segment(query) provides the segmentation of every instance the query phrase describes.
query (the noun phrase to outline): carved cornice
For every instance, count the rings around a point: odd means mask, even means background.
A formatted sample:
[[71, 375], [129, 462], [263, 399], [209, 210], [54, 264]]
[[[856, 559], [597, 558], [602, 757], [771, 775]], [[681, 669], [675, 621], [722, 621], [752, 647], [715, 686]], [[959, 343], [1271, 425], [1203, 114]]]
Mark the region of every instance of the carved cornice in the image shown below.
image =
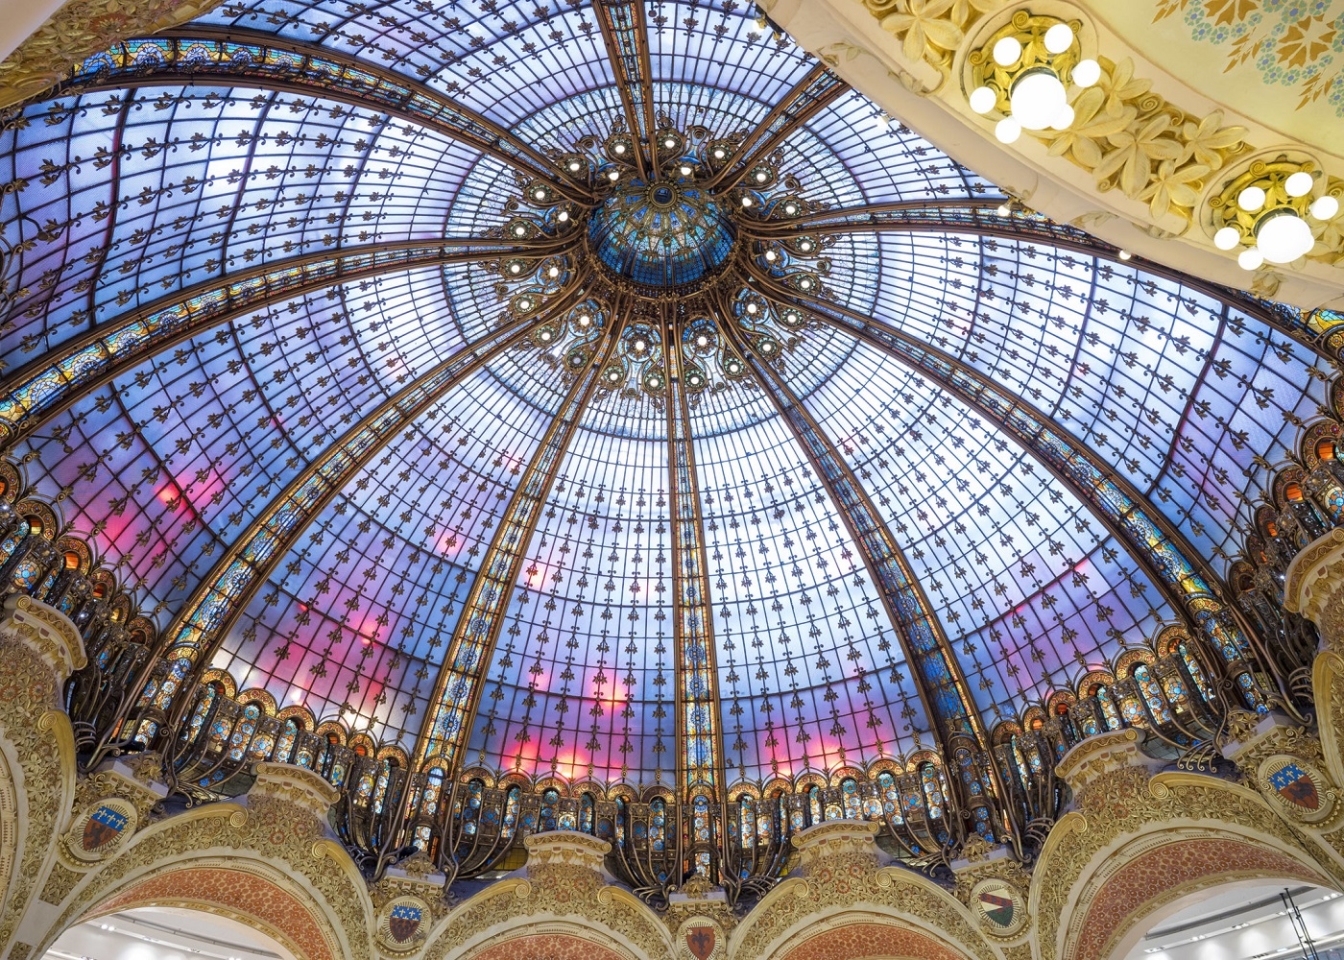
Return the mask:
[[[1317, 145], [1286, 142], [1279, 132], [1210, 100], [1166, 73], [1101, 22], [1097, 4], [1062, 0], [977, 0], [969, 3], [922, 0], [764, 0], [770, 18], [852, 84], [955, 159], [969, 165], [1019, 199], [1058, 222], [1075, 225], [1140, 256], [1221, 284], [1309, 308], [1343, 305], [1338, 263], [1342, 255], [1339, 218], [1326, 224], [1311, 255], [1290, 265], [1247, 271], [1212, 243], [1210, 202], [1255, 160], [1271, 160], [1282, 153], [1322, 171], [1320, 189], [1336, 195], [1344, 188], [1344, 160]], [[1067, 130], [1028, 133], [1008, 147], [996, 141], [993, 121], [974, 113], [968, 102], [973, 59], [996, 32], [1007, 28], [1014, 15], [1055, 17], [1078, 25], [1080, 54], [1102, 64], [1103, 81], [1074, 99], [1076, 118]]]
[[186, 22], [214, 9], [223, 0], [70, 0], [0, 64], [0, 107], [11, 106], [62, 80], [71, 67], [127, 37], [151, 33]]
[[27, 596], [15, 595], [5, 601], [0, 626], [0, 630], [29, 645], [50, 667], [60, 683], [64, 682], [72, 672], [85, 666], [87, 662], [82, 638], [73, 623], [61, 612]]

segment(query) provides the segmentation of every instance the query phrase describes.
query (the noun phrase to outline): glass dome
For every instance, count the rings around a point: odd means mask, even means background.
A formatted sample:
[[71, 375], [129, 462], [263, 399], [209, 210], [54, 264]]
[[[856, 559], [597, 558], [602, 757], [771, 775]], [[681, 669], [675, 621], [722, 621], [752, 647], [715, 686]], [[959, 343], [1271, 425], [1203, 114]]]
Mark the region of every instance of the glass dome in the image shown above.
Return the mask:
[[456, 766], [605, 783], [757, 784], [905, 757], [966, 737], [978, 743], [1175, 624], [1232, 658], [1248, 637], [1227, 611], [1220, 579], [1250, 520], [1254, 491], [1327, 398], [1313, 351], [1292, 335], [1295, 317], [1138, 260], [1031, 213], [878, 108], [739, 2], [654, 2], [645, 18], [610, 3], [237, 0], [181, 28], [91, 57], [67, 83], [6, 115], [2, 131], [5, 313], [0, 424], [8, 454], [152, 614], [168, 655], [193, 677], [210, 668], [288, 705]]

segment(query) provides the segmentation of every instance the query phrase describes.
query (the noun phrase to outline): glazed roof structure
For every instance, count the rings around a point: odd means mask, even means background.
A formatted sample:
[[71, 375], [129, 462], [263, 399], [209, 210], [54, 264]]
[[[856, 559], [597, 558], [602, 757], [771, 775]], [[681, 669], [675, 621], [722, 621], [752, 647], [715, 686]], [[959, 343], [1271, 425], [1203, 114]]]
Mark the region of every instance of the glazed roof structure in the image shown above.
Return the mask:
[[955, 728], [988, 730], [1175, 622], [1198, 629], [1272, 461], [1290, 455], [1296, 426], [1326, 406], [1325, 381], [1284, 313], [1145, 263], [1028, 212], [870, 102], [735, 0], [696, 3], [231, 1], [193, 23], [92, 57], [68, 82], [6, 115], [0, 140], [6, 307], [0, 423], [31, 484], [53, 497], [194, 661], [387, 740], [529, 775], [651, 783], [706, 765], [705, 777], [757, 782], [927, 749]]

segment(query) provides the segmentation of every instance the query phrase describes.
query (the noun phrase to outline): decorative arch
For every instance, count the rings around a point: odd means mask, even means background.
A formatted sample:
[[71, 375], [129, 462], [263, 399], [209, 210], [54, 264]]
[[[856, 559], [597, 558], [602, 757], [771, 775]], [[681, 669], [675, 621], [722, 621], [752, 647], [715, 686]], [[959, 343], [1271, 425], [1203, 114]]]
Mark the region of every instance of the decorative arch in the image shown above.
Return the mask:
[[174, 865], [136, 880], [104, 900], [76, 922], [140, 907], [155, 906], [181, 907], [224, 916], [260, 930], [287, 948], [299, 960], [339, 960], [341, 955], [333, 937], [324, 931], [320, 912], [315, 912], [310, 898], [281, 872], [255, 863], [239, 864], [233, 861], [213, 860]]
[[549, 923], [529, 926], [493, 937], [461, 955], [461, 960], [518, 960], [535, 957], [550, 960], [647, 960], [642, 955], [612, 939], [596, 934], [593, 930], [567, 923]]
[[1301, 881], [1320, 886], [1332, 886], [1330, 879], [1302, 857], [1252, 837], [1208, 830], [1178, 829], [1132, 841], [1113, 853], [1080, 892], [1079, 903], [1086, 907], [1068, 926], [1061, 956], [1065, 960], [1093, 960], [1101, 957], [1124, 956], [1146, 929], [1142, 921], [1167, 913], [1192, 894], [1238, 881]]
[[819, 932], [807, 931], [803, 936], [787, 942], [772, 954], [770, 960], [865, 960], [869, 958], [911, 958], [915, 960], [967, 960], [966, 955], [923, 931], [874, 916], [848, 922], [836, 917]]

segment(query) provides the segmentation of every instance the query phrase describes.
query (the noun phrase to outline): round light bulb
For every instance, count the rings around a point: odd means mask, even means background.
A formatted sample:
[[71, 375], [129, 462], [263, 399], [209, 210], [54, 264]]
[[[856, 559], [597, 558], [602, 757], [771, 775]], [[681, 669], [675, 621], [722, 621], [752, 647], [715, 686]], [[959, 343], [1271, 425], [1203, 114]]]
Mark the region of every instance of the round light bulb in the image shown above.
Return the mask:
[[765, 254], [765, 259], [769, 262], [776, 262], [778, 255], [774, 250], [768, 250]]
[[544, 200], [547, 196], [545, 189], [540, 188], [534, 191], [534, 198], [538, 200]]
[[690, 176], [693, 171], [691, 166], [684, 164], [680, 166], [679, 171], [682, 176]]
[[1215, 245], [1218, 249], [1226, 251], [1234, 249], [1241, 242], [1241, 236], [1240, 232], [1236, 227], [1230, 226], [1225, 226], [1216, 232], [1213, 239]]
[[1315, 200], [1310, 207], [1310, 213], [1315, 219], [1325, 221], [1334, 218], [1339, 211], [1339, 202], [1334, 196], [1326, 195]]
[[1066, 51], [1072, 46], [1074, 38], [1073, 30], [1065, 23], [1059, 23], [1049, 27], [1044, 36], [1044, 44], [1048, 52], [1052, 54], [1060, 54]]
[[1294, 198], [1303, 196], [1310, 192], [1314, 184], [1313, 176], [1305, 171], [1298, 171], [1287, 178], [1284, 183], [1285, 190], [1289, 196]]
[[758, 313], [759, 309], [758, 305], [755, 302], [747, 304], [746, 309], [747, 313], [754, 315]]
[[591, 317], [587, 314], [583, 314], [578, 318], [578, 322], [581, 327], [586, 327], [590, 325], [591, 321]]
[[996, 214], [1000, 217], [1009, 217], [1012, 211], [1010, 206], [1005, 202], [996, 208]]
[[773, 352], [774, 345], [771, 341], [767, 341], [761, 344], [761, 351], [766, 354]]
[[544, 330], [538, 335], [542, 342], [547, 342], [551, 339], [551, 335], [550, 331]]
[[1239, 193], [1237, 200], [1238, 206], [1246, 212], [1255, 212], [1262, 208], [1266, 199], [1266, 193], [1262, 188], [1254, 186], [1248, 186]]
[[797, 213], [797, 205], [791, 202], [786, 204], [784, 208], [787, 215], [793, 215]]
[[1021, 75], [1013, 84], [1010, 96], [1012, 118], [1018, 121], [1025, 130], [1041, 130], [1049, 127], [1067, 104], [1065, 88], [1053, 72], [1045, 68], [1032, 68]]
[[518, 301], [519, 310], [526, 311], [531, 310], [532, 304], [531, 299], [523, 298]]
[[519, 225], [514, 228], [514, 234], [519, 237], [523, 237], [526, 233], [526, 229], [523, 225]]
[[569, 219], [569, 213], [566, 211], [561, 211], [558, 216], [559, 222], [567, 222]]
[[1092, 59], [1084, 59], [1075, 65], [1071, 73], [1071, 79], [1077, 86], [1085, 88], [1093, 86], [1100, 80], [1101, 70], [1099, 63]]
[[1075, 112], [1073, 108], [1066, 103], [1060, 109], [1056, 116], [1051, 122], [1051, 128], [1058, 130], [1066, 130], [1073, 122], [1075, 118]]
[[995, 136], [998, 141], [1005, 144], [1014, 143], [1020, 136], [1022, 127], [1018, 120], [1012, 117], [1006, 117], [997, 122], [995, 129]]
[[577, 161], [571, 161], [569, 164], [569, 170], [572, 172], [578, 172], [581, 168], [581, 164]]
[[510, 265], [510, 272], [515, 275], [520, 274], [522, 269], [520, 264], [514, 264]]
[[813, 277], [802, 277], [799, 282], [800, 287], [805, 290], [811, 289], [814, 283]]
[[554, 278], [558, 277], [560, 271], [557, 266], [552, 266], [547, 270], [549, 278]]
[[1240, 267], [1246, 270], [1251, 271], [1258, 269], [1264, 261], [1262, 253], [1256, 248], [1253, 247], [1246, 250], [1242, 251], [1238, 257], [1238, 263]]
[[701, 378], [698, 374], [693, 374], [688, 378], [688, 382], [693, 386], [698, 386], [701, 382]]
[[765, 183], [768, 179], [768, 174], [763, 171], [759, 171], [755, 174], [755, 178], [758, 183]]
[[665, 148], [670, 150], [676, 147], [676, 140], [672, 138], [667, 138], [664, 142]]
[[1022, 44], [1017, 38], [1010, 36], [1005, 36], [995, 43], [992, 52], [993, 60], [1000, 66], [1008, 67], [1018, 62], [1022, 53]]
[[804, 252], [810, 252], [813, 248], [814, 245], [812, 241], [804, 239], [799, 244], [800, 250]]
[[744, 208], [748, 208], [752, 206], [753, 202], [751, 196], [744, 196], [742, 199], [741, 204]]
[[713, 151], [713, 155], [715, 159], [725, 159], [726, 153], [723, 148], [717, 148]]
[[1305, 220], [1287, 209], [1269, 214], [1259, 222], [1255, 231], [1258, 248], [1267, 262], [1278, 264], [1291, 263], [1309, 251], [1315, 243], [1310, 227]]
[[696, 344], [701, 347], [704, 347], [708, 345], [708, 338], [702, 334], [696, 338]]
[[642, 340], [635, 340], [633, 346], [634, 350], [637, 352], [643, 352], [647, 348], [645, 342]]
[[626, 151], [626, 145], [623, 143], [617, 143], [614, 148], [614, 152], [618, 155], [623, 155]]
[[1120, 249], [1118, 252], [1119, 259], [1123, 261], [1128, 261], [1132, 258], [1132, 254], [1128, 251], [1124, 249]]
[[981, 86], [970, 92], [969, 103], [974, 112], [982, 115], [994, 109], [997, 102], [997, 96], [994, 90], [987, 86]]
[[620, 175], [619, 171], [615, 170], [610, 170], [607, 175], [609, 180], [613, 182], [617, 181]]

